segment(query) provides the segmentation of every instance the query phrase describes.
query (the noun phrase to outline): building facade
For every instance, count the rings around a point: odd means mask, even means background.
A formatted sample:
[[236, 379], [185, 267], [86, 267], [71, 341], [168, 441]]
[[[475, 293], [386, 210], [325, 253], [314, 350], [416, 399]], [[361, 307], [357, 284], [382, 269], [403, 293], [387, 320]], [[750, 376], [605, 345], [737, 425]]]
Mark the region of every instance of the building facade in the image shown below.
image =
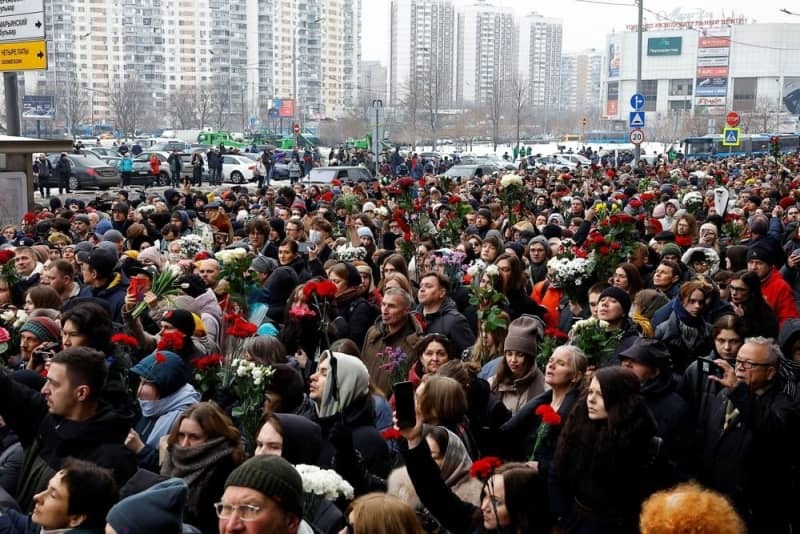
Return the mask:
[[[742, 18], [687, 21], [654, 25], [645, 28], [643, 43], [642, 83], [639, 90], [645, 97], [646, 130], [655, 122], [679, 114], [712, 118], [709, 126], [719, 130], [722, 126], [716, 118], [732, 111], [749, 116], [761, 115], [765, 119], [747, 125], [750, 130], [783, 129], [785, 124], [794, 125], [800, 112], [800, 24], [748, 24]], [[633, 26], [629, 31], [608, 36], [606, 46], [608, 53], [602, 70], [603, 116], [612, 120], [627, 121], [631, 108], [629, 102], [636, 89], [636, 32]]]
[[598, 116], [601, 102], [601, 76], [602, 54], [594, 49], [564, 53], [562, 57], [561, 74], [561, 110], [580, 113], [586, 116]]
[[546, 18], [534, 12], [521, 18], [519, 25], [519, 43], [518, 47], [519, 75], [522, 79], [528, 80], [529, 86], [529, 96], [532, 107], [549, 111], [555, 111], [560, 107], [562, 43], [563, 38], [562, 23], [561, 19]]

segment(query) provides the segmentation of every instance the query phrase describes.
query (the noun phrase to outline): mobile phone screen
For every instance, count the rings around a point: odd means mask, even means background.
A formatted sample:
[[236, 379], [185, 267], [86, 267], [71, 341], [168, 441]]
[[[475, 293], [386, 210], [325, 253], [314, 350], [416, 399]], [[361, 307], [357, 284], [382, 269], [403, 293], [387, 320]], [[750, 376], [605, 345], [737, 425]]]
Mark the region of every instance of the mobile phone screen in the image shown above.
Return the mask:
[[415, 426], [416, 422], [416, 415], [413, 384], [409, 381], [395, 383], [393, 386], [395, 401], [395, 408], [398, 427], [403, 428], [411, 428]]

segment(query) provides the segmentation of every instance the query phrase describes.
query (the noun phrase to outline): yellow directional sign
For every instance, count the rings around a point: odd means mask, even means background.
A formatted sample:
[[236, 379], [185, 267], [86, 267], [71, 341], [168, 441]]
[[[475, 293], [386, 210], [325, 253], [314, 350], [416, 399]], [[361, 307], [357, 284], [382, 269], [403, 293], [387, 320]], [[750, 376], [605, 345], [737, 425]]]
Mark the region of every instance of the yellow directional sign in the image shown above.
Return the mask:
[[42, 40], [11, 42], [0, 42], [0, 71], [14, 71], [43, 70], [47, 70], [47, 57], [46, 40]]

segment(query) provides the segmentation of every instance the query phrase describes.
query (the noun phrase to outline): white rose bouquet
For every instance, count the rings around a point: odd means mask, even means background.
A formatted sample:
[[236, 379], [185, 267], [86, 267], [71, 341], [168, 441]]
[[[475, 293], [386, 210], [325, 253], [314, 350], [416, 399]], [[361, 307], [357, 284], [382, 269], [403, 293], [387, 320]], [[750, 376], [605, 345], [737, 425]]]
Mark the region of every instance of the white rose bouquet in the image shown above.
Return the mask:
[[239, 401], [232, 411], [233, 417], [237, 419], [241, 426], [244, 436], [251, 451], [255, 450], [255, 439], [259, 430], [259, 424], [263, 413], [266, 387], [270, 382], [275, 370], [270, 366], [266, 366], [240, 358], [230, 362], [230, 371], [226, 372], [224, 368], [220, 371], [223, 388], [231, 392]]
[[335, 253], [338, 259], [343, 262], [352, 262], [358, 260], [364, 260], [368, 254], [364, 247], [355, 247], [344, 245], [343, 246], [337, 247]]
[[341, 497], [347, 500], [354, 499], [354, 490], [352, 486], [333, 470], [322, 469], [314, 465], [299, 464], [295, 466], [302, 479], [304, 496], [303, 519], [312, 524], [318, 508], [322, 505], [324, 500], [335, 501]]
[[553, 286], [562, 289], [564, 293], [571, 301], [580, 303], [585, 301], [588, 288], [588, 282], [592, 275], [593, 267], [591, 262], [584, 258], [569, 258], [565, 257], [561, 258], [556, 257], [548, 260], [548, 269], [550, 272], [550, 279]]

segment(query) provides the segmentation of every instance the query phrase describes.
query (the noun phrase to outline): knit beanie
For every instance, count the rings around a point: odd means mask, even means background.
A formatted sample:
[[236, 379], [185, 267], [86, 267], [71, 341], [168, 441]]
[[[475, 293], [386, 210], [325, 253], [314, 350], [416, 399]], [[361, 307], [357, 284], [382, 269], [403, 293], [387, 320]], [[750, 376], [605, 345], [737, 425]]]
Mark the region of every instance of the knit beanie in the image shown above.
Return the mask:
[[182, 516], [188, 493], [188, 487], [185, 481], [179, 478], [170, 478], [143, 491], [125, 498], [112, 507], [106, 518], [107, 523], [111, 525], [116, 532], [130, 534], [150, 534], [158, 532], [166, 533], [171, 532], [176, 533], [181, 532], [183, 525], [183, 520]]
[[510, 323], [508, 327], [508, 332], [505, 339], [504, 348], [505, 351], [514, 351], [529, 355], [536, 355], [538, 352], [538, 343], [543, 333], [543, 328], [540, 320], [530, 315], [522, 315]]
[[631, 306], [631, 300], [629, 294], [625, 291], [617, 287], [612, 286], [605, 289], [600, 295], [600, 300], [605, 297], [609, 297], [614, 299], [622, 306], [625, 316], [629, 313]]
[[167, 397], [182, 388], [187, 382], [186, 365], [180, 356], [171, 351], [157, 351], [141, 360], [129, 371], [139, 376], [142, 380], [153, 383], [156, 387], [161, 398]]
[[370, 228], [366, 226], [362, 226], [357, 229], [357, 233], [358, 237], [368, 237], [372, 240], [374, 241], [374, 236]]
[[682, 252], [680, 248], [677, 244], [673, 243], [667, 243], [662, 246], [661, 253], [662, 258], [667, 255], [672, 255], [676, 256], [680, 259]]
[[265, 256], [257, 256], [252, 260], [251, 267], [255, 272], [262, 273], [270, 273], [277, 269], [279, 265], [273, 258], [269, 258]]
[[192, 336], [195, 329], [195, 324], [192, 312], [181, 309], [175, 309], [173, 310], [169, 310], [162, 316], [162, 321], [167, 323], [173, 326], [186, 336]]
[[288, 461], [279, 456], [264, 455], [253, 457], [245, 461], [232, 471], [225, 482], [225, 487], [233, 486], [253, 489], [274, 500], [286, 511], [298, 517], [302, 517], [303, 505], [303, 484], [300, 475]]
[[29, 319], [20, 329], [20, 333], [25, 332], [29, 332], [42, 342], [46, 342], [61, 343], [61, 331], [59, 325], [54, 321], [47, 317], [41, 316]]
[[164, 259], [160, 251], [157, 247], [153, 246], [145, 249], [139, 252], [137, 259], [144, 264], [146, 260], [150, 262], [160, 270], [163, 269], [164, 263]]

